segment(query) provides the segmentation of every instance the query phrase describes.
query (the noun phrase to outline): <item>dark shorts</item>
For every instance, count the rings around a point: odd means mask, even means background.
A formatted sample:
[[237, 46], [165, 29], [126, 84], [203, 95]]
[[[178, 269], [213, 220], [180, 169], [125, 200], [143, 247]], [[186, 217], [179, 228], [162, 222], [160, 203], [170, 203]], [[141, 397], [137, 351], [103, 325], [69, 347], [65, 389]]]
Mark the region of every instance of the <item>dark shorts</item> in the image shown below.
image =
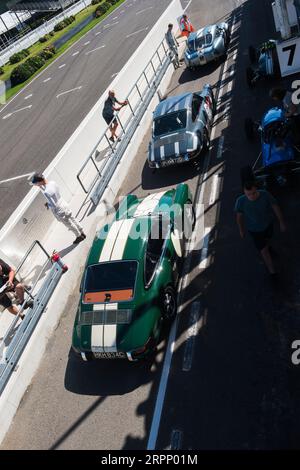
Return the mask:
[[0, 305], [4, 307], [4, 308], [8, 308], [12, 306], [12, 302], [10, 298], [5, 294], [2, 294], [0, 298]]
[[253, 232], [249, 231], [249, 233], [252, 237], [255, 245], [258, 251], [262, 251], [267, 245], [273, 235], [273, 224], [271, 223], [264, 231], [258, 232]]
[[107, 124], [110, 125], [111, 123], [115, 125], [116, 124], [118, 124], [118, 122], [116, 118], [113, 117], [115, 116], [106, 116], [104, 115], [103, 117]]

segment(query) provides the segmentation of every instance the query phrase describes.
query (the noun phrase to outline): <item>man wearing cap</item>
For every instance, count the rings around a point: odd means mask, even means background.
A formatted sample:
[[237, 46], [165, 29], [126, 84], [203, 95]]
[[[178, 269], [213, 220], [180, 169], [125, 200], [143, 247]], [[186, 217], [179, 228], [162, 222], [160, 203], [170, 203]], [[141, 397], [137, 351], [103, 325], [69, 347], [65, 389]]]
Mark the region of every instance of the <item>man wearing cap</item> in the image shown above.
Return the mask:
[[58, 186], [54, 181], [49, 181], [45, 179], [44, 175], [35, 172], [31, 180], [32, 184], [39, 187], [47, 201], [45, 205], [47, 209], [51, 209], [52, 212], [56, 219], [61, 222], [70, 230], [75, 234], [76, 238], [72, 244], [77, 244], [84, 240], [86, 237], [81, 226], [73, 216], [71, 211], [68, 205], [61, 196]]
[[[116, 130], [118, 126], [118, 120], [114, 117], [114, 113], [115, 111], [119, 111], [122, 107], [127, 105], [128, 101], [126, 100], [123, 102], [118, 101], [113, 90], [110, 90], [107, 98], [104, 104], [104, 109], [103, 107], [102, 115], [104, 119], [109, 126], [110, 132], [111, 130], [111, 135], [110, 140], [113, 142], [118, 138], [116, 134]], [[121, 107], [116, 107], [115, 105], [117, 102], [120, 106]]]

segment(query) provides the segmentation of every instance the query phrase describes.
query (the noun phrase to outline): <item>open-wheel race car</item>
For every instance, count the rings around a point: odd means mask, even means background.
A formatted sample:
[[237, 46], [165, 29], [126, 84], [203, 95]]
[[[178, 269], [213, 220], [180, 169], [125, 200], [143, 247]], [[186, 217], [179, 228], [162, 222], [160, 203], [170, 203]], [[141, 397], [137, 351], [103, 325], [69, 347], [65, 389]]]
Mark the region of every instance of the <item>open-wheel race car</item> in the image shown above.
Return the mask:
[[290, 119], [286, 118], [284, 109], [277, 107], [269, 110], [265, 114], [260, 122], [255, 122], [250, 118], [245, 119], [245, 129], [246, 135], [249, 140], [253, 140], [257, 131], [260, 135], [261, 141], [261, 151], [252, 168], [255, 179], [262, 180], [263, 184], [267, 185], [275, 183], [281, 186], [285, 186], [292, 175], [300, 171], [299, 149], [294, 144], [294, 140], [292, 132]]
[[257, 48], [251, 45], [249, 46], [248, 51], [250, 61], [253, 66], [246, 68], [246, 77], [248, 86], [253, 89], [257, 82], [263, 79], [268, 79], [279, 76], [280, 72], [277, 53], [276, 48], [276, 41], [271, 39], [262, 44]]

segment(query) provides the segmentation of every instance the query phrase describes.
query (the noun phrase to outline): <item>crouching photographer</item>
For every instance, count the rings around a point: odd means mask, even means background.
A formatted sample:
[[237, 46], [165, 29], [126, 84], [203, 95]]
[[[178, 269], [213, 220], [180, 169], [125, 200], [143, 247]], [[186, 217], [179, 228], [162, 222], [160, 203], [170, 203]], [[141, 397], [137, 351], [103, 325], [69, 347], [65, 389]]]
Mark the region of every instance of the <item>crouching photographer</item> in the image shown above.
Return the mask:
[[[24, 300], [24, 285], [15, 279], [15, 271], [7, 263], [0, 259], [0, 305], [7, 309], [11, 313], [14, 315], [19, 315], [19, 308], [15, 305], [14, 305], [10, 294], [14, 294], [19, 305], [23, 304]], [[23, 308], [26, 309], [33, 306], [33, 300], [27, 300]], [[25, 315], [21, 313], [19, 318], [23, 319]]]

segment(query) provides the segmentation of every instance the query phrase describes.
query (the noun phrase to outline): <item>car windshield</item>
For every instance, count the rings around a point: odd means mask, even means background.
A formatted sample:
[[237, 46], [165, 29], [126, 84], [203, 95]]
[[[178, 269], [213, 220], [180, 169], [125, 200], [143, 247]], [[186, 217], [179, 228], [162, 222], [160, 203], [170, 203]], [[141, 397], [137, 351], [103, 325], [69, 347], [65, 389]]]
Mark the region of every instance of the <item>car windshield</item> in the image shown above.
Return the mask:
[[187, 110], [179, 110], [181, 111], [174, 112], [155, 119], [154, 122], [154, 136], [159, 136], [165, 134], [171, 133], [186, 128], [187, 118]]
[[133, 298], [133, 294], [137, 273], [138, 261], [119, 261], [117, 262], [106, 262], [88, 266], [86, 273], [83, 292], [84, 296], [84, 302], [96, 302], [113, 301], [130, 300]]

